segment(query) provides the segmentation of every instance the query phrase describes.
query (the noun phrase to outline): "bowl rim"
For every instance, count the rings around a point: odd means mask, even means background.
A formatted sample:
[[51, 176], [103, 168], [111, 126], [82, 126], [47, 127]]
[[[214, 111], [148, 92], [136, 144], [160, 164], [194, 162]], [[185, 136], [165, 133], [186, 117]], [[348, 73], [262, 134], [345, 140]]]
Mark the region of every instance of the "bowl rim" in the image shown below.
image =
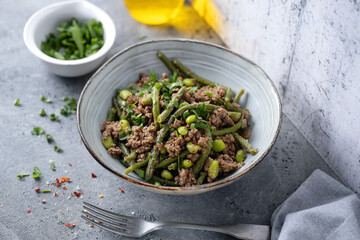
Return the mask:
[[[198, 40], [178, 38], [151, 40], [134, 44], [115, 54], [107, 61], [93, 74], [85, 85], [81, 93], [78, 102], [76, 119], [77, 117], [77, 127], [82, 140], [86, 148], [96, 161], [106, 169], [122, 179], [145, 188], [151, 188], [155, 191], [162, 193], [166, 193], [166, 191], [175, 192], [180, 192], [184, 193], [193, 191], [206, 189], [208, 191], [216, 189], [220, 185], [226, 185], [239, 179], [251, 170], [261, 162], [269, 152], [275, 143], [280, 131], [282, 123], [282, 106], [280, 97], [275, 85], [269, 76], [265, 72], [264, 70], [250, 60], [234, 52], [229, 49], [219, 45]], [[246, 61], [258, 69], [266, 77], [274, 91], [278, 102], [279, 112], [278, 110], [279, 120], [274, 137], [268, 147], [259, 158], [257, 162], [249, 166], [247, 170], [235, 176], [210, 183], [188, 187], [181, 187], [159, 186], [131, 178], [124, 174], [120, 174], [112, 169], [96, 155], [85, 138], [81, 125], [80, 113], [81, 109], [80, 107], [83, 100], [83, 96], [88, 88], [92, 83], [94, 78], [115, 59], [122, 54], [130, 50], [139, 46], [150, 44], [160, 42], [186, 42], [200, 44], [221, 49]], [[200, 194], [203, 191], [199, 191]]]
[[[32, 53], [37, 57], [46, 62], [59, 65], [67, 66], [71, 66], [78, 65], [94, 61], [102, 57], [110, 50], [113, 45], [115, 41], [116, 35], [116, 28], [114, 23], [110, 16], [104, 11], [95, 5], [85, 0], [68, 0], [65, 1], [54, 3], [46, 6], [40, 9], [33, 13], [26, 23], [24, 27], [23, 34], [23, 39], [27, 48]], [[70, 6], [76, 4], [81, 4], [86, 5], [92, 9], [93, 11], [98, 13], [100, 18], [99, 21], [103, 22], [106, 19], [107, 24], [102, 24], [104, 32], [113, 32], [108, 38], [104, 39], [104, 45], [94, 54], [84, 58], [75, 60], [64, 60], [53, 58], [49, 56], [42, 52], [40, 48], [36, 46], [33, 39], [33, 35], [30, 31], [30, 28], [33, 24], [35, 20], [43, 14], [45, 15], [44, 19], [46, 19], [48, 16], [47, 12], [52, 9], [57, 9], [64, 6]], [[103, 21], [100, 20], [103, 19]]]

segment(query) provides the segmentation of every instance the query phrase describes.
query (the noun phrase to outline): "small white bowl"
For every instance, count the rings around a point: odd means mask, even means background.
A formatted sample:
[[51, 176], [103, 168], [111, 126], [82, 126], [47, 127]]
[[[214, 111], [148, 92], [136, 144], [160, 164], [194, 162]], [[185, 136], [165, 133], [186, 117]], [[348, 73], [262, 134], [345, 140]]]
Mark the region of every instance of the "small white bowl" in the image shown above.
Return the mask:
[[[68, 77], [74, 77], [86, 74], [96, 69], [105, 60], [106, 54], [110, 49], [115, 41], [116, 31], [115, 26], [112, 20], [104, 11], [92, 4], [86, 1], [65, 1], [50, 5], [41, 9], [32, 15], [25, 25], [23, 35], [24, 41], [28, 49], [37, 57], [41, 60], [50, 71], [57, 75]], [[56, 32], [56, 28], [59, 23], [70, 20], [71, 18], [75, 18], [83, 22], [93, 19], [101, 22], [104, 30], [104, 44], [100, 50], [91, 56], [77, 60], [61, 60], [50, 57], [41, 51], [41, 42], [46, 40], [46, 36]]]

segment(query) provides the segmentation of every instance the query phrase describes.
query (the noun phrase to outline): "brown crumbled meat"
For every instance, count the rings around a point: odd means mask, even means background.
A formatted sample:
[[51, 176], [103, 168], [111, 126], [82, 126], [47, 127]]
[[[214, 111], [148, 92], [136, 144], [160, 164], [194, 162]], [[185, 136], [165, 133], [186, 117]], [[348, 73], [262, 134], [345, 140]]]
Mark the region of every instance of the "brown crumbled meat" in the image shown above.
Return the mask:
[[137, 160], [135, 161], [139, 162], [142, 162], [146, 160], [148, 156], [149, 152], [145, 152], [145, 153], [138, 154], [137, 156]]
[[165, 103], [166, 101], [162, 96], [159, 100], [159, 104], [161, 108], [165, 108]]
[[211, 124], [217, 128], [225, 126], [232, 126], [234, 125], [234, 121], [230, 118], [228, 113], [224, 108], [220, 108], [218, 109], [217, 109], [210, 115], [209, 120]]
[[234, 160], [235, 160], [235, 156], [236, 148], [235, 143], [236, 145], [236, 141], [232, 134], [227, 134], [223, 136], [218, 136], [214, 139], [219, 139], [223, 141], [225, 144], [225, 148], [221, 153], [229, 156]]
[[207, 151], [205, 150], [207, 146], [207, 144], [208, 138], [206, 137], [200, 137], [197, 143], [202, 149], [202, 153], [203, 152]]
[[194, 174], [192, 168], [188, 169], [182, 168], [179, 173], [179, 176], [175, 177], [175, 183], [179, 184], [179, 185], [187, 187], [192, 186], [196, 184], [196, 179]]
[[118, 138], [119, 134], [120, 130], [121, 132], [121, 127], [118, 121], [114, 122], [110, 122], [104, 121], [101, 129], [102, 133], [102, 138], [103, 140], [107, 139], [111, 136], [115, 136], [113, 137]]
[[168, 79], [168, 74], [167, 73], [163, 73], [161, 78], [159, 79], [161, 80]]
[[194, 144], [198, 144], [198, 140], [201, 136], [201, 132], [196, 128], [193, 129], [189, 131], [188, 132], [186, 136], [185, 134], [185, 140], [186, 142], [190, 142], [190, 141], [194, 143]]
[[114, 158], [118, 158], [122, 151], [121, 150], [119, 147], [112, 147], [108, 149], [108, 153], [112, 155]]
[[127, 105], [128, 103], [129, 105], [140, 101], [138, 100], [140, 99], [138, 95], [138, 94], [134, 95], [131, 95], [126, 98]]
[[170, 127], [173, 128], [177, 129], [178, 128], [184, 124], [185, 123], [183, 119], [181, 117], [180, 121], [179, 119], [175, 119], [174, 123], [171, 124]]
[[233, 160], [233, 158], [226, 154], [221, 154], [217, 159], [219, 163], [220, 169], [220, 173], [225, 173], [234, 171], [240, 168], [242, 166], [237, 163], [237, 162]]
[[199, 159], [200, 155], [199, 153], [190, 153], [186, 155], [186, 159], [188, 159], [192, 161], [193, 162], [195, 162]]
[[137, 85], [141, 86], [145, 83], [149, 83], [151, 81], [151, 77], [150, 76], [143, 73], [140, 73], [139, 76], [139, 78], [136, 83], [137, 83]]
[[[204, 86], [192, 92], [186, 92], [184, 95], [185, 100], [190, 103], [201, 102], [209, 101], [212, 103], [216, 103], [218, 99], [223, 97], [225, 94], [225, 89], [221, 86], [213, 88], [213, 87], [208, 86]], [[213, 96], [211, 98], [207, 93], [207, 92], [211, 92]]]
[[185, 100], [186, 101], [189, 103], [194, 103], [196, 102], [194, 97], [192, 96], [193, 94], [193, 92], [188, 91], [184, 93], [183, 97]]
[[182, 135], [181, 134], [178, 138], [175, 133], [176, 132], [172, 132], [168, 141], [166, 142], [165, 147], [170, 157], [174, 157], [179, 155], [180, 153], [184, 148], [185, 143], [186, 143]]
[[242, 133], [242, 137], [246, 139], [249, 139], [251, 135], [251, 130], [247, 130]]
[[164, 144], [162, 143], [158, 143], [156, 146], [159, 151], [161, 152], [164, 148]]
[[204, 166], [204, 170], [207, 172], [211, 163], [214, 159], [213, 159], [210, 157], [208, 157], [206, 161]]
[[145, 116], [149, 119], [152, 119], [153, 116], [152, 111], [152, 106], [148, 105], [145, 106], [140, 104], [141, 105], [138, 104], [134, 105], [132, 109], [135, 115], [143, 114]]
[[240, 108], [240, 104], [236, 103], [233, 103], [231, 104], [237, 108]]
[[143, 104], [143, 99], [151, 97], [150, 95], [152, 94], [144, 94], [143, 96], [139, 98], [139, 105], [145, 106], [148, 105], [152, 105], [152, 101], [149, 102], [145, 104]]
[[150, 151], [153, 147], [154, 144], [156, 140], [156, 135], [157, 131], [156, 127], [154, 123], [149, 124], [151, 125], [145, 127], [135, 126], [132, 127], [132, 131], [133, 133], [127, 139], [127, 140], [126, 146], [136, 151], [136, 153], [142, 153]]

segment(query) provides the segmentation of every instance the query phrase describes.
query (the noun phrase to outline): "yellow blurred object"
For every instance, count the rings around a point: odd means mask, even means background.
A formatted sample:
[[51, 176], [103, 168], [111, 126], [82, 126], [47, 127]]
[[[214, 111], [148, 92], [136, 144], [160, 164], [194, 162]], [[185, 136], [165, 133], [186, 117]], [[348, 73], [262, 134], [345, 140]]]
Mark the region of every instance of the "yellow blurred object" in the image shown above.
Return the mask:
[[163, 24], [168, 22], [172, 19], [178, 14], [184, 3], [184, 0], [124, 0], [126, 6], [131, 16], [136, 20], [142, 23], [150, 25], [158, 25]]

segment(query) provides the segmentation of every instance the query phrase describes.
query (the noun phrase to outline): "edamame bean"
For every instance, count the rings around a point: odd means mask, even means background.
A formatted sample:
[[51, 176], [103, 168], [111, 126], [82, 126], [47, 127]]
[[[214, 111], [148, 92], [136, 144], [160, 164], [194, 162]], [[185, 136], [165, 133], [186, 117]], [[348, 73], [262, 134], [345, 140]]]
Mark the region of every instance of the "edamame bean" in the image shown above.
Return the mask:
[[215, 161], [212, 161], [209, 167], [208, 172], [208, 176], [212, 179], [216, 179], [217, 175], [218, 177], [219, 169], [219, 162], [217, 160], [213, 160]]
[[141, 99], [141, 104], [144, 105], [150, 105], [152, 102], [151, 94], [145, 94]]
[[111, 145], [114, 143], [112, 137], [111, 136], [106, 139], [102, 139], [104, 140], [102, 141], [104, 146], [105, 146], [106, 149], [108, 149], [113, 146]]
[[181, 103], [180, 103], [178, 108], [180, 108], [184, 106], [189, 105], [189, 103], [185, 101]]
[[154, 182], [154, 185], [159, 186], [163, 186], [159, 183], [161, 182], [156, 182], [158, 181]]
[[190, 87], [194, 86], [194, 84], [192, 80], [187, 78], [183, 80], [184, 85], [188, 87]]
[[130, 124], [128, 120], [124, 119], [123, 119], [119, 121], [120, 127], [121, 125], [121, 130], [124, 131], [130, 130]]
[[215, 97], [214, 96], [214, 93], [210, 91], [206, 91], [205, 94], [211, 98]]
[[201, 147], [198, 145], [193, 144], [192, 142], [188, 142], [186, 145], [186, 147], [190, 153], [195, 153], [199, 151], [200, 149], [201, 151]]
[[212, 149], [216, 152], [220, 152], [224, 150], [225, 148], [225, 144], [222, 140], [218, 139], [216, 140], [214, 140], [213, 143]]
[[196, 121], [196, 115], [191, 115], [187, 117], [185, 121], [186, 121], [187, 124], [190, 124]]
[[238, 150], [236, 154], [236, 161], [239, 163], [244, 161], [245, 154], [243, 150]]
[[182, 161], [182, 166], [185, 168], [189, 168], [193, 165], [192, 161], [191, 161], [187, 159], [186, 159]]
[[188, 129], [186, 127], [182, 126], [180, 126], [177, 130], [179, 134], [184, 135], [186, 135], [188, 133]]
[[123, 90], [121, 91], [120, 92], [120, 97], [124, 100], [125, 100], [130, 96], [132, 96], [132, 93], [128, 90]]
[[167, 180], [172, 180], [173, 178], [173, 177], [170, 171], [166, 170], [163, 170], [161, 173], [161, 177]]

